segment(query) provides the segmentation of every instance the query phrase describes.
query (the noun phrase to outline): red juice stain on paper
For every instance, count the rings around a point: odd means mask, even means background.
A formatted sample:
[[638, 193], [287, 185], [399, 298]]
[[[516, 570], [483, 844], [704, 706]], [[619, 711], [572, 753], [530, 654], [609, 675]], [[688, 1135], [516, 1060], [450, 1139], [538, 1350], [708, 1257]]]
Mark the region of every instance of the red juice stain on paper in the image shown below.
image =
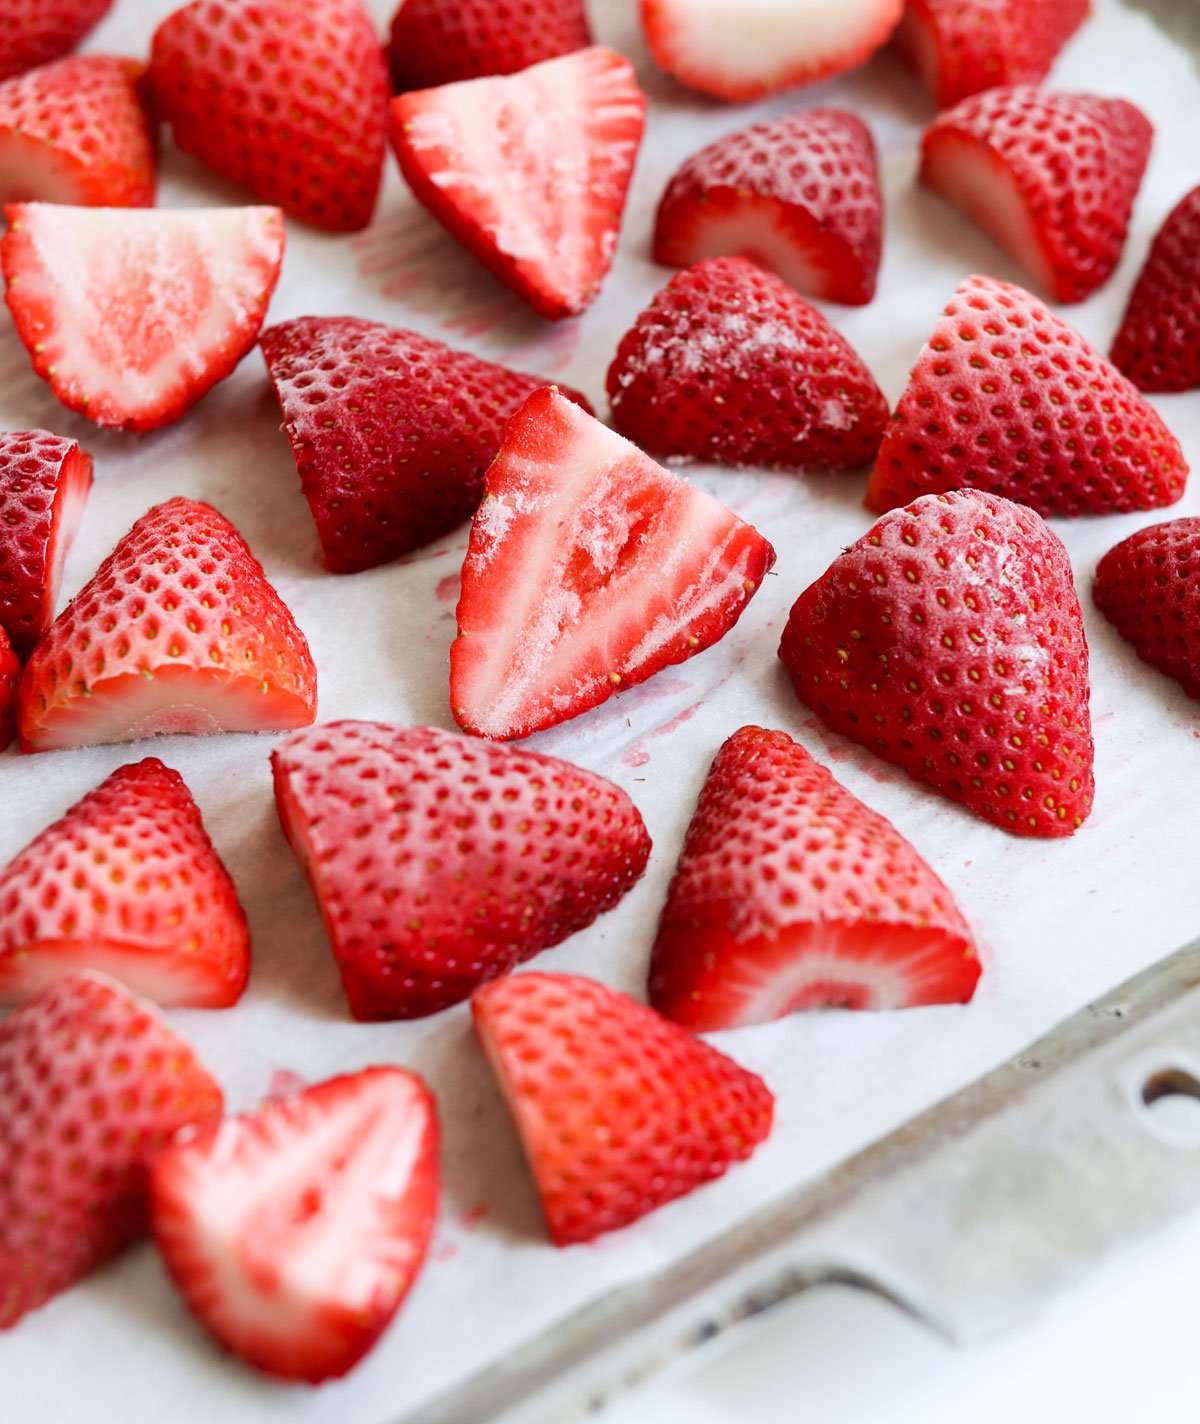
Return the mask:
[[461, 577], [459, 573], [442, 577], [436, 586], [435, 595], [439, 602], [457, 602], [460, 594], [461, 584]]
[[644, 767], [650, 760], [650, 754], [645, 748], [643, 741], [639, 740], [621, 755], [621, 763], [634, 769]]
[[290, 1099], [308, 1087], [308, 1081], [292, 1070], [285, 1068], [278, 1068], [273, 1071], [264, 1097], [264, 1103], [275, 1103]]
[[470, 1231], [475, 1229], [488, 1215], [488, 1209], [485, 1203], [479, 1203], [459, 1214], [457, 1220], [458, 1224], [463, 1230]]

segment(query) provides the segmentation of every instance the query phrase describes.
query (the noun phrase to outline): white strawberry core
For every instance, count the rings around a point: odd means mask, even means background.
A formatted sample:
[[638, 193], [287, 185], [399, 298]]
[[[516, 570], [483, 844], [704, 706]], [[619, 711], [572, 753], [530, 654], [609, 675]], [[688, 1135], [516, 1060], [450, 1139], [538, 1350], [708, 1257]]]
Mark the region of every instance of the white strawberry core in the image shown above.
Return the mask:
[[805, 249], [798, 223], [782, 217], [788, 210], [778, 202], [762, 198], [742, 202], [737, 209], [726, 214], [718, 214], [702, 207], [691, 228], [688, 257], [691, 263], [728, 255], [743, 256], [776, 273], [796, 290], [819, 299], [829, 298], [836, 285], [830, 278], [825, 257], [818, 246]]
[[47, 552], [48, 580], [52, 599], [57, 597], [66, 556], [78, 530], [91, 485], [89, 464], [84, 457], [71, 453], [65, 462], [66, 467], [55, 494], [56, 509], [52, 520]]
[[62, 159], [52, 151], [47, 143], [17, 132], [10, 132], [0, 137], [0, 203], [5, 204], [35, 200], [58, 204], [71, 204], [78, 196], [78, 183], [64, 167]]
[[71, 973], [92, 970], [109, 975], [137, 993], [163, 1006], [224, 1007], [229, 1003], [227, 985], [213, 982], [211, 963], [185, 967], [178, 955], [163, 955], [156, 946], [91, 939], [68, 941], [36, 940], [0, 960], [0, 1003], [24, 1003]]

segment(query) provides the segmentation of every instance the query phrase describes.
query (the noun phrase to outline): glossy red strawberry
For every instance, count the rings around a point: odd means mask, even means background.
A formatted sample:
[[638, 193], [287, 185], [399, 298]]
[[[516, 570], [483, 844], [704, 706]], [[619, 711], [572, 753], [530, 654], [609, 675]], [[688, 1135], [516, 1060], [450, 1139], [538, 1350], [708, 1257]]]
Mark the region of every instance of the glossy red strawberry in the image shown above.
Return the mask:
[[738, 465], [760, 465], [791, 469], [818, 466], [857, 468], [873, 461], [889, 418], [886, 400], [861, 358], [820, 312], [779, 279], [744, 258], [706, 260], [677, 275], [657, 296], [622, 340], [606, 378], [614, 425], [623, 435], [654, 454]]
[[113, 0], [5, 0], [3, 14], [0, 18], [0, 81], [63, 57], [74, 49], [112, 7]]
[[1200, 388], [1200, 186], [1188, 193], [1169, 214], [1155, 238], [1128, 303], [1111, 352], [1111, 362], [1144, 392], [1179, 392]]
[[935, 120], [923, 137], [920, 180], [955, 205], [1032, 274], [1051, 298], [1061, 302], [1080, 302], [1108, 280], [1122, 255], [1130, 216], [1150, 154], [1153, 127], [1143, 113], [1125, 100], [1051, 92], [1029, 86], [996, 88], [967, 99]]
[[21, 671], [21, 665], [10, 644], [2, 625], [0, 625], [0, 752], [4, 751], [11, 742], [15, 728], [15, 708], [17, 692]]
[[451, 706], [463, 729], [494, 739], [520, 738], [588, 711], [621, 690], [706, 649], [730, 631], [774, 562], [774, 550], [760, 534], [703, 492], [666, 470], [549, 387], [535, 393], [507, 425], [503, 445], [486, 478], [486, 496], [474, 520], [462, 575], [457, 638], [451, 649]]
[[584, 0], [511, 0], [500, 6], [493, 0], [402, 0], [391, 24], [389, 54], [393, 86], [398, 91], [436, 87], [444, 84], [488, 76], [514, 73], [536, 64], [592, 45]]
[[14, 1325], [22, 1316], [68, 1288], [147, 1231], [148, 1161], [183, 1127], [212, 1121], [222, 1110], [222, 1093], [190, 1049], [152, 1009], [103, 976], [90, 974], [67, 977], [0, 1023], [0, 1252], [0, 1330]]
[[730, 1166], [748, 1157], [771, 1132], [774, 1098], [760, 1078], [645, 1006], [592, 980], [570, 975], [530, 973], [513, 976], [479, 990], [471, 1001], [475, 1027], [514, 1118], [537, 1185], [550, 1236], [558, 1247], [583, 1242], [627, 1225], [726, 1172]]
[[305, 638], [235, 527], [208, 504], [179, 498], [153, 508], [137, 522], [55, 622], [26, 666], [20, 689], [18, 725], [23, 750], [31, 752], [138, 739], [163, 734], [282, 730], [312, 723], [316, 707], [316, 673]]
[[607, 780], [565, 762], [526, 751], [494, 746], [430, 728], [402, 728], [346, 720], [291, 737], [272, 754], [280, 822], [313, 887], [340, 969], [352, 1012], [360, 1021], [428, 1015], [469, 996], [476, 987], [589, 925], [625, 895], [645, 869], [651, 843], [639, 814], [625, 793]]
[[874, 297], [882, 250], [883, 212], [876, 148], [869, 129], [857, 116], [842, 110], [816, 108], [760, 123], [717, 140], [684, 162], [669, 183], [658, 208], [654, 238], [654, 259], [666, 265], [685, 268], [705, 259], [729, 255], [746, 257], [773, 271], [799, 291], [822, 300], [863, 305]]
[[1034, 511], [994, 495], [961, 491], [925, 498], [886, 515], [800, 596], [792, 609], [779, 651], [799, 696], [830, 728], [861, 743], [938, 792], [1017, 835], [1069, 837], [1089, 815], [1093, 797], [1093, 748], [1089, 710], [1088, 650], [1069, 558], [1061, 542]]
[[[302, 317], [265, 330], [260, 344], [283, 411], [284, 423], [329, 569], [345, 573], [371, 568], [437, 539], [470, 518], [482, 497], [484, 473], [499, 448], [505, 422], [543, 381], [454, 349], [422, 335], [354, 317]], [[582, 394], [566, 392], [584, 408], [591, 409]]]
[[387, 72], [371, 18], [360, 0], [307, 0], [299, 6], [291, 0], [193, 0], [161, 22], [153, 37], [149, 75], [156, 109], [172, 130], [175, 145], [225, 177], [250, 189], [258, 198], [316, 226], [337, 231], [362, 229], [373, 217], [386, 145]]
[[392, 100], [392, 137], [400, 167], [416, 197], [474, 257], [548, 319], [577, 315], [593, 301], [611, 265], [629, 185], [644, 126], [645, 101], [628, 60], [608, 50], [590, 47], [509, 75], [407, 93]]
[[964, 281], [941, 316], [915, 366], [886, 433], [868, 487], [866, 505], [877, 512], [902, 505], [923, 494], [972, 487], [1004, 495], [1048, 515], [1098, 514], [1153, 508], [1174, 503], [1183, 493], [1189, 469], [1178, 441], [1140, 393], [1075, 331], [1023, 289], [982, 276]]

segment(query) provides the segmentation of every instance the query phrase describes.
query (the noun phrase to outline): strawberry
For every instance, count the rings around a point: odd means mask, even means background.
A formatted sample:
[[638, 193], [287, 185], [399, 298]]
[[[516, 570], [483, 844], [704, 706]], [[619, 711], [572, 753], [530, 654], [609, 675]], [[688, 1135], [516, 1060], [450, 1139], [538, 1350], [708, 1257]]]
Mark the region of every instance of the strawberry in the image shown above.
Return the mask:
[[536, 64], [592, 45], [584, 0], [516, 0], [499, 7], [494, 0], [401, 0], [391, 25], [389, 55], [394, 90], [424, 89], [485, 76], [512, 74]]
[[1140, 658], [1181, 683], [1189, 697], [1200, 699], [1200, 517], [1188, 517], [1145, 527], [1112, 548], [1099, 562], [1093, 587], [1093, 602], [1125, 638], [1132, 642]]
[[35, 369], [63, 404], [101, 425], [145, 431], [173, 423], [232, 370], [254, 344], [280, 271], [284, 242], [282, 214], [275, 208], [144, 210], [86, 208], [34, 203], [8, 206], [9, 228], [0, 242], [0, 260], [8, 286], [6, 300]]
[[883, 216], [877, 154], [869, 128], [847, 111], [817, 108], [758, 124], [717, 140], [688, 159], [672, 177], [658, 208], [654, 238], [654, 260], [669, 266], [686, 267], [709, 257], [742, 255], [773, 271], [798, 290], [819, 299], [856, 305], [870, 302], [875, 293], [882, 248]]
[[1107, 281], [1121, 258], [1133, 206], [1149, 157], [1154, 129], [1143, 113], [1127, 101], [1082, 94], [1053, 93], [1029, 86], [995, 88], [969, 98], [936, 119], [923, 136], [920, 181], [955, 205], [1033, 275], [1052, 298], [1063, 303], [1081, 301]]
[[995, 495], [966, 490], [921, 498], [906, 508], [888, 513], [799, 597], [792, 609], [779, 650], [799, 697], [835, 731], [846, 735], [986, 820], [1022, 836], [1070, 836], [1088, 816], [1093, 798], [1093, 749], [1089, 711], [1088, 650], [1067, 551], [1035, 512]]
[[7, 748], [14, 734], [14, 715], [17, 690], [21, 672], [21, 665], [10, 644], [4, 629], [0, 624], [0, 753]]
[[237, 0], [194, 0], [164, 19], [153, 35], [149, 78], [156, 109], [171, 128], [176, 146], [223, 176], [250, 189], [260, 199], [321, 228], [344, 232], [367, 226], [375, 208], [386, 144], [387, 72], [371, 18], [358, 0]]
[[535, 393], [507, 425], [501, 450], [486, 476], [486, 495], [474, 519], [462, 576], [457, 638], [451, 649], [451, 704], [463, 729], [494, 739], [521, 737], [568, 720], [604, 702], [620, 688], [633, 685], [712, 646], [734, 625], [774, 562], [774, 550], [760, 534], [707, 495], [666, 470], [549, 387]]
[[0, 1024], [0, 1250], [0, 1329], [8, 1328], [143, 1235], [148, 1225], [148, 1162], [184, 1126], [209, 1122], [222, 1112], [222, 1093], [188, 1047], [151, 1007], [101, 975], [76, 974], [59, 982]]
[[1000, 85], [1037, 84], [1045, 78], [1060, 50], [1089, 15], [1091, 0], [947, 0], [907, 0], [904, 18], [896, 35], [897, 46], [918, 74], [941, 110], [971, 95]]
[[0, 622], [16, 651], [27, 657], [53, 621], [65, 557], [74, 539], [93, 480], [91, 456], [73, 440], [39, 430], [19, 432], [0, 432]]
[[920, 495], [970, 486], [1005, 495], [1047, 514], [1073, 515], [1138, 510], [1170, 504], [1181, 497], [1189, 470], [1179, 444], [1150, 404], [1074, 330], [1023, 289], [985, 277], [972, 277], [959, 287], [918, 359], [886, 433], [868, 487], [866, 504], [876, 512], [899, 506]]
[[134, 740], [155, 735], [281, 730], [310, 724], [316, 715], [316, 674], [305, 638], [235, 527], [208, 504], [177, 498], [155, 507], [138, 521], [54, 623], [26, 666], [19, 693], [18, 728], [24, 752]]
[[83, 39], [111, 8], [114, 0], [4, 0], [3, 13], [0, 17], [0, 81], [61, 58], [72, 52]]
[[250, 1114], [217, 1123], [168, 1147], [154, 1161], [150, 1186], [153, 1234], [167, 1266], [194, 1314], [225, 1348], [272, 1376], [312, 1383], [347, 1374], [378, 1341], [420, 1272], [435, 1222], [439, 1187], [439, 1132], [434, 1100], [420, 1078], [397, 1067], [376, 1067], [328, 1080]]
[[249, 972], [249, 936], [236, 890], [206, 833], [199, 812], [182, 778], [155, 758], [120, 768], [26, 847], [0, 875], [0, 1003], [21, 1003], [76, 969], [99, 969], [160, 1004], [222, 1009], [239, 1001]]
[[658, 928], [650, 974], [650, 1001], [665, 1016], [698, 1033], [760, 1023], [810, 1008], [891, 1009], [969, 1001], [981, 971], [970, 931], [946, 887], [891, 823], [858, 800], [784, 733], [748, 726], [730, 736], [712, 764], [683, 848]]
[[313, 887], [341, 973], [352, 1013], [360, 1021], [429, 1015], [467, 997], [481, 984], [588, 926], [623, 897], [644, 872], [651, 844], [639, 813], [624, 792], [607, 780], [562, 761], [524, 750], [495, 746], [431, 728], [400, 728], [345, 720], [288, 738], [272, 755], [280, 822]]
[[888, 421], [888, 403], [859, 355], [822, 315], [781, 280], [741, 257], [706, 260], [676, 275], [654, 299], [622, 341], [606, 378], [614, 426], [627, 438], [660, 456], [685, 457], [721, 463], [799, 469], [810, 465], [852, 469], [872, 462]]
[[1143, 392], [1180, 392], [1200, 388], [1200, 186], [1188, 193], [1170, 213], [1155, 238], [1133, 291], [1111, 351], [1111, 361]]
[[99, 55], [64, 59], [0, 84], [0, 203], [37, 200], [87, 206], [140, 207], [153, 205], [155, 193], [154, 136], [139, 103], [138, 90], [145, 68], [135, 61]]
[[[478, 358], [421, 335], [355, 317], [302, 317], [268, 329], [261, 337], [262, 350], [283, 411], [284, 423], [329, 568], [335, 572], [355, 572], [382, 564], [442, 536], [471, 517], [481, 498], [485, 471], [498, 450], [506, 420], [543, 381]], [[584, 408], [591, 409], [582, 394], [566, 392]]]
[[593, 301], [611, 265], [627, 193], [644, 126], [645, 101], [628, 60], [606, 49], [589, 48], [538, 64], [516, 74], [468, 81], [400, 95], [392, 100], [392, 138], [402, 173], [418, 199], [474, 257], [545, 317], [555, 319], [579, 314]]
[[641, 19], [651, 54], [659, 66], [689, 88], [726, 101], [748, 101], [797, 86], [813, 84], [862, 65], [887, 42], [901, 18], [904, 0], [825, 0], [785, 3], [769, 0], [640, 0]]
[[749, 1157], [771, 1131], [775, 1099], [759, 1077], [645, 1006], [590, 979], [572, 975], [531, 973], [509, 977], [478, 990], [472, 1000], [473, 1023], [514, 1119], [535, 1179], [552, 1241], [561, 1248], [625, 1226], [724, 1173], [732, 1165]]

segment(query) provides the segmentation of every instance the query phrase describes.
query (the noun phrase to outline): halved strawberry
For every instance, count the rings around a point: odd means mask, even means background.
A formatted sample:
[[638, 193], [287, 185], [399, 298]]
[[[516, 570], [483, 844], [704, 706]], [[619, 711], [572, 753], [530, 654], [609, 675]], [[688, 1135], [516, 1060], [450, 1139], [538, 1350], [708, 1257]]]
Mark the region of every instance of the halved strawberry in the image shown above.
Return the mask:
[[[356, 317], [300, 317], [264, 331], [260, 344], [283, 411], [284, 423], [329, 569], [346, 573], [374, 567], [440, 537], [471, 517], [482, 495], [484, 474], [499, 447], [505, 422], [543, 381], [454, 349], [422, 335]], [[576, 391], [563, 392], [590, 412], [587, 400]]]
[[758, 124], [715, 141], [685, 161], [672, 178], [658, 207], [654, 239], [655, 261], [683, 268], [705, 259], [727, 255], [744, 256], [773, 271], [798, 290], [819, 299], [852, 304], [866, 304], [874, 297], [882, 250], [883, 214], [877, 156], [871, 132], [857, 116], [842, 110], [816, 108]]
[[111, 8], [114, 0], [4, 0], [3, 14], [0, 18], [0, 81], [70, 54]]
[[26, 666], [19, 693], [18, 728], [24, 752], [133, 740], [156, 735], [281, 730], [310, 724], [316, 715], [316, 673], [305, 637], [235, 527], [210, 505], [177, 497], [148, 511], [131, 529], [49, 630]]
[[16, 695], [21, 673], [21, 665], [2, 626], [0, 626], [0, 753], [10, 745], [14, 733]]
[[1111, 362], [1144, 392], [1179, 392], [1200, 388], [1200, 186], [1189, 192], [1169, 214], [1155, 238], [1128, 303], [1111, 351]]
[[467, 997], [476, 987], [584, 928], [622, 899], [644, 871], [651, 844], [637, 809], [622, 790], [603, 778], [560, 760], [427, 728], [399, 728], [345, 720], [289, 737], [272, 755], [278, 811], [285, 833], [305, 869], [321, 910], [354, 1017], [363, 1020], [415, 1017], [432, 1013]]
[[74, 539], [93, 480], [91, 456], [75, 441], [40, 430], [0, 433], [0, 623], [17, 652], [27, 657], [53, 621], [65, 557]]
[[489, 270], [549, 319], [578, 315], [593, 301], [611, 265], [629, 185], [644, 126], [645, 102], [629, 61], [611, 51], [594, 47], [542, 63], [512, 75], [474, 80], [401, 95], [392, 100], [392, 139], [402, 172], [418, 200]]
[[8, 1328], [144, 1234], [148, 1225], [148, 1163], [183, 1126], [206, 1123], [221, 1114], [222, 1092], [186, 1045], [151, 1007], [101, 975], [81, 974], [64, 979], [0, 1023], [0, 1304], [0, 1329]]
[[473, 521], [458, 607], [458, 637], [451, 649], [451, 706], [463, 729], [494, 739], [521, 737], [577, 716], [670, 665], [681, 662], [718, 641], [735, 624], [775, 560], [774, 550], [760, 534], [707, 495], [666, 470], [549, 387], [535, 393], [507, 425], [502, 447], [486, 478], [486, 496]]
[[396, 1067], [376, 1067], [328, 1080], [252, 1113], [213, 1125], [167, 1148], [153, 1163], [151, 1191], [152, 1229], [167, 1266], [194, 1314], [224, 1347], [270, 1375], [313, 1383], [346, 1374], [369, 1351], [389, 1324], [421, 1270], [438, 1211], [439, 1135], [435, 1101], [419, 1077]]
[[541, 62], [590, 46], [592, 42], [584, 0], [511, 0], [500, 6], [493, 0], [401, 0], [391, 24], [389, 54], [394, 90], [422, 89], [485, 76], [511, 74]]
[[0, 1004], [21, 1003], [77, 969], [99, 969], [161, 1005], [221, 1008], [238, 1002], [249, 972], [249, 935], [235, 888], [204, 828], [200, 813], [182, 777], [155, 758], [120, 768], [19, 853], [0, 876]]
[[741, 257], [706, 260], [672, 278], [623, 338], [606, 378], [614, 426], [627, 438], [659, 456], [684, 457], [736, 465], [762, 465], [790, 469], [819, 466], [856, 469], [874, 460], [888, 420], [888, 403], [859, 355], [820, 313], [781, 280]]
[[640, 0], [640, 13], [650, 51], [659, 66], [688, 87], [720, 99], [743, 102], [801, 85], [813, 84], [862, 65], [889, 40], [901, 17], [905, 0], [745, 0]]
[[1140, 393], [1075, 331], [1024, 289], [985, 277], [971, 277], [958, 288], [919, 357], [889, 425], [868, 486], [866, 505], [877, 512], [903, 505], [919, 495], [971, 487], [1002, 494], [1050, 516], [1121, 512], [1165, 506], [1181, 498], [1189, 470], [1178, 441]]
[[145, 431], [174, 422], [231, 371], [254, 344], [280, 271], [284, 244], [283, 215], [275, 208], [193, 209], [101, 209], [34, 203], [8, 206], [9, 228], [0, 241], [0, 260], [8, 285], [6, 300], [35, 369], [63, 404], [102, 425]]
[[657, 1011], [698, 1033], [769, 1021], [802, 1009], [833, 1007], [867, 1010], [969, 1001], [981, 971], [970, 931], [946, 887], [893, 824], [858, 800], [784, 733], [747, 726], [729, 737], [712, 764], [690, 826], [659, 924], [650, 971], [649, 996]]
[[1034, 511], [991, 494], [965, 490], [923, 498], [884, 516], [799, 597], [792, 609], [779, 650], [799, 697], [834, 730], [854, 739], [975, 814], [1019, 835], [1069, 837], [1091, 810], [1094, 786], [1087, 643], [1069, 558], [1061, 542]]
[[1108, 280], [1120, 259], [1133, 206], [1149, 157], [1154, 129], [1143, 113], [1128, 101], [1081, 94], [1053, 93], [1027, 85], [992, 89], [965, 100], [936, 119], [923, 136], [920, 180], [952, 203], [1036, 277], [1050, 297], [1063, 303], [1081, 301]]
[[471, 1000], [474, 1025], [514, 1118], [537, 1185], [552, 1241], [559, 1247], [586, 1241], [627, 1225], [726, 1172], [730, 1166], [749, 1157], [771, 1131], [775, 1099], [759, 1077], [647, 1007], [592, 980], [572, 975], [530, 973], [513, 976], [479, 990]]

